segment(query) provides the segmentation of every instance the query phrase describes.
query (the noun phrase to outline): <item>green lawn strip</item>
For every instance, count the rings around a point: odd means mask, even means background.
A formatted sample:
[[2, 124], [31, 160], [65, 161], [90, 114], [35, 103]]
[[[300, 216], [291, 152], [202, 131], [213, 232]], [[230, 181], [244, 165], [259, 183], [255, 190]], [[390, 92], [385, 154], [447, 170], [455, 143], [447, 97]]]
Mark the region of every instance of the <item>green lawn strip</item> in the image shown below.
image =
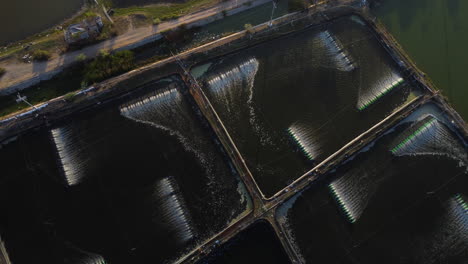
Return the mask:
[[174, 19], [194, 11], [199, 8], [205, 5], [209, 5], [217, 3], [220, 0], [190, 0], [184, 3], [172, 4], [159, 4], [151, 5], [140, 7], [137, 6], [125, 8], [116, 8], [114, 16], [125, 16], [135, 14], [144, 14], [149, 17], [153, 19], [159, 19], [163, 21], [165, 20]]

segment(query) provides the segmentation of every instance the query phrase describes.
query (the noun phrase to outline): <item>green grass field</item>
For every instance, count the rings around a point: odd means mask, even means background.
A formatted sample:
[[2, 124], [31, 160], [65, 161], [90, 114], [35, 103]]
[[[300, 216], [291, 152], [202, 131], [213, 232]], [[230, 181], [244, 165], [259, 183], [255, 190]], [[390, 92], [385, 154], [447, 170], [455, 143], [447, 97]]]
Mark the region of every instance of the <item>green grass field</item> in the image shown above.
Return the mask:
[[190, 0], [184, 3], [170, 4], [159, 4], [151, 5], [140, 7], [137, 6], [125, 8], [116, 8], [114, 16], [125, 16], [135, 14], [143, 14], [148, 17], [152, 19], [156, 19], [157, 18], [163, 21], [166, 20], [174, 19], [189, 13], [195, 11], [200, 8], [205, 7], [211, 6], [219, 2], [219, 0]]

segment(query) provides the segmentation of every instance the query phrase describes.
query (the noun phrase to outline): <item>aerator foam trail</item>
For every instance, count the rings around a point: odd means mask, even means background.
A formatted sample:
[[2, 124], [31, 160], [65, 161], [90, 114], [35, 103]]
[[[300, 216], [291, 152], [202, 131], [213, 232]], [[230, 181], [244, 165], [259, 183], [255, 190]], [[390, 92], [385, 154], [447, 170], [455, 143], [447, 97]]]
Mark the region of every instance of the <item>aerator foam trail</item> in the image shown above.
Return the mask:
[[292, 137], [299, 147], [309, 160], [315, 160], [319, 154], [319, 149], [316, 142], [315, 143], [315, 138], [310, 128], [305, 127], [298, 124], [292, 124], [287, 130], [291, 137]]
[[359, 167], [350, 170], [340, 177], [328, 185], [331, 192], [346, 216], [350, 223], [354, 223], [359, 219], [367, 206], [370, 198], [374, 193], [377, 187], [380, 182], [377, 178], [381, 175], [375, 167], [374, 169], [366, 167], [361, 168]]
[[159, 222], [161, 221], [165, 223], [168, 231], [176, 237], [179, 243], [184, 243], [193, 238], [195, 236], [185, 203], [174, 177], [167, 177], [159, 181], [156, 185], [154, 196], [161, 213], [154, 216], [158, 218], [160, 217], [163, 219], [155, 219]]
[[443, 123], [433, 116], [428, 116], [407, 129], [402, 135], [395, 140], [391, 149], [391, 153], [396, 156], [411, 155], [445, 155], [455, 159], [466, 165], [468, 159], [465, 146], [461, 138], [459, 138]]
[[336, 68], [342, 71], [352, 71], [357, 67], [350, 55], [345, 49], [341, 42], [336, 38], [327, 30], [318, 34], [318, 38], [320, 41], [323, 47], [327, 49], [329, 54], [330, 55], [334, 65]]
[[254, 78], [258, 70], [259, 63], [254, 57], [226, 71], [218, 74], [207, 81], [211, 89], [217, 93], [223, 93], [223, 89], [224, 90], [231, 88], [245, 81], [251, 86], [253, 85]]
[[80, 156], [80, 152], [82, 149], [77, 139], [74, 135], [72, 126], [65, 126], [51, 130], [51, 135], [56, 147], [58, 153], [60, 164], [61, 169], [65, 177], [68, 186], [72, 186], [77, 184], [81, 182], [84, 177], [84, 172], [83, 170], [86, 165], [86, 160], [83, 160]]
[[379, 81], [368, 88], [364, 91], [360, 91], [358, 98], [357, 108], [360, 112], [365, 109], [374, 103], [394, 89], [398, 87], [404, 83], [404, 79], [394, 72], [393, 72], [388, 76], [382, 77]]

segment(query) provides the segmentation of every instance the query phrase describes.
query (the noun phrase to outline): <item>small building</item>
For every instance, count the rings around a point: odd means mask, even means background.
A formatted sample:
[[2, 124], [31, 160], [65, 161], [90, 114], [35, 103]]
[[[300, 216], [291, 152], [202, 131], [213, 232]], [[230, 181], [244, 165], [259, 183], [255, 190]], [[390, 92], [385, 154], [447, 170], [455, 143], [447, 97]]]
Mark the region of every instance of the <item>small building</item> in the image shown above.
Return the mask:
[[65, 32], [65, 39], [68, 44], [77, 44], [82, 43], [95, 38], [100, 34], [103, 27], [103, 23], [100, 16], [95, 16], [97, 17], [88, 18], [77, 24], [70, 25]]

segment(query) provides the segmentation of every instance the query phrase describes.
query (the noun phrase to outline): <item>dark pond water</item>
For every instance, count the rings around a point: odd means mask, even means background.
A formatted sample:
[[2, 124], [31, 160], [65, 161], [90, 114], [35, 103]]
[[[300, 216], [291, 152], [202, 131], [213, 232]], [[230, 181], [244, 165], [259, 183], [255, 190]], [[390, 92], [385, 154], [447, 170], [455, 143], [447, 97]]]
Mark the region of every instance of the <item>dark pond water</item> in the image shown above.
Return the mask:
[[13, 263], [93, 263], [104, 260], [108, 263], [160, 263], [177, 258], [186, 251], [224, 228], [248, 208], [250, 202], [238, 177], [209, 128], [177, 79], [169, 79], [149, 85], [128, 98], [91, 112], [82, 114], [71, 121], [55, 126], [49, 131], [42, 130], [20, 138], [1, 149], [0, 156], [8, 165], [3, 170], [0, 181], [0, 196], [6, 202], [1, 205], [0, 232]]
[[0, 41], [0, 46], [10, 42], [17, 41], [47, 29], [55, 25], [68, 18], [80, 9], [80, 7], [84, 4], [84, 0], [43, 0], [39, 1], [31, 0], [20, 0], [8, 1], [6, 0], [1, 2], [0, 21], [1, 28]]
[[205, 91], [230, 133], [264, 193], [269, 197], [336, 151], [345, 144], [402, 105], [414, 90], [402, 78], [401, 74], [391, 59], [360, 20], [354, 17], [347, 17], [322, 27], [310, 29], [286, 38], [278, 39], [211, 62], [193, 69], [194, 73], [199, 76]]
[[468, 162], [467, 145], [459, 137], [435, 106], [427, 105], [415, 113], [390, 132], [331, 174], [326, 176], [327, 179], [293, 198], [280, 209], [278, 216], [290, 236], [294, 241], [305, 262], [310, 263], [405, 263], [423, 264], [442, 263], [463, 264], [468, 258], [468, 213], [467, 209], [468, 195]]
[[250, 263], [286, 264], [291, 263], [272, 227], [267, 222], [258, 222], [247, 229], [217, 249], [206, 258], [198, 262], [198, 264], [227, 264]]
[[468, 80], [465, 75], [468, 64], [468, 53], [466, 49], [468, 45], [468, 2], [461, 0], [378, 0], [382, 4], [377, 6], [374, 11], [423, 71], [425, 71], [443, 93], [449, 98], [451, 102], [464, 119], [468, 121]]

